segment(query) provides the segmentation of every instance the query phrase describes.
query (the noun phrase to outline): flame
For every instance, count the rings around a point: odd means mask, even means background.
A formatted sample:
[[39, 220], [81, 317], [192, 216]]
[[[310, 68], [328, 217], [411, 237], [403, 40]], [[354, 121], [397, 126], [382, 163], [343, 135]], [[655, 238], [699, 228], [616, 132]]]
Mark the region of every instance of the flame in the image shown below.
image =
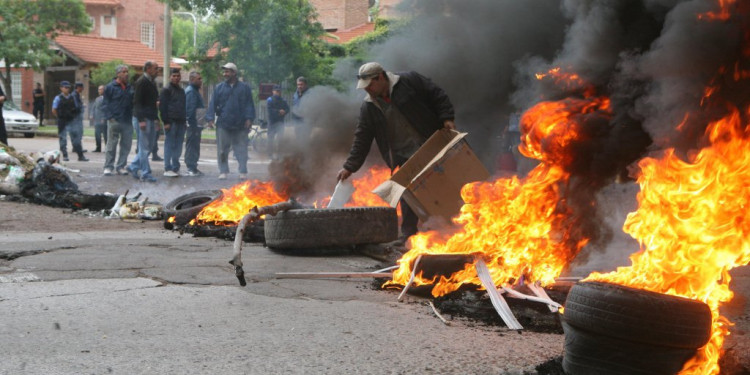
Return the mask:
[[719, 314], [719, 305], [732, 299], [733, 293], [729, 288], [731, 277], [727, 271], [750, 262], [750, 199], [750, 127], [742, 123], [740, 112], [734, 108], [728, 116], [709, 125], [705, 133], [711, 145], [687, 157], [687, 162], [678, 158], [673, 149], [667, 150], [662, 159], [647, 158], [640, 161], [641, 173], [637, 180], [641, 187], [638, 199], [640, 204], [637, 211], [628, 215], [623, 229], [641, 243], [641, 250], [631, 256], [632, 265], [608, 274], [593, 273], [586, 279], [610, 282], [646, 290], [689, 298], [707, 303], [711, 309], [713, 318], [712, 336], [708, 344], [692, 359], [685, 364], [681, 374], [719, 374], [718, 361], [724, 339], [731, 323]]
[[374, 166], [367, 171], [367, 174], [351, 181], [355, 189], [350, 202], [345, 205], [347, 207], [369, 207], [388, 206], [388, 203], [371, 191], [390, 178], [391, 174], [390, 169], [384, 166]]
[[545, 73], [536, 73], [535, 76], [537, 80], [551, 79], [555, 86], [561, 87], [568, 91], [582, 91], [585, 97], [592, 97], [595, 91], [595, 88], [589, 84], [578, 74], [571, 72], [565, 72], [559, 67], [553, 67]]
[[[576, 232], [569, 229], [572, 214], [564, 198], [570, 177], [566, 169], [571, 151], [577, 140], [587, 137], [581, 127], [588, 116], [611, 116], [608, 98], [597, 97], [587, 99], [567, 99], [556, 102], [541, 102], [525, 112], [520, 121], [523, 133], [521, 152], [542, 162], [524, 178], [501, 178], [491, 183], [475, 183], [464, 185], [461, 194], [464, 202], [459, 215], [452, 220], [459, 228], [455, 233], [447, 235], [433, 231], [415, 234], [410, 240], [410, 250], [398, 262], [400, 266], [394, 273], [393, 279], [384, 285], [405, 285], [410, 278], [413, 261], [421, 254], [472, 254], [484, 258], [496, 286], [512, 283], [522, 277], [528, 282], [540, 281], [544, 286], [552, 283], [586, 243], [587, 239], [576, 236]], [[481, 285], [472, 264], [468, 264], [465, 269], [448, 276], [425, 279], [420, 272], [413, 282], [417, 285], [433, 284], [432, 295], [439, 296], [452, 292], [464, 284]]]
[[[355, 189], [350, 200], [345, 205], [345, 207], [377, 207], [388, 206], [388, 203], [371, 191], [390, 178], [391, 174], [390, 169], [384, 166], [380, 166], [376, 165], [366, 171], [363, 176], [356, 178], [352, 178], [352, 184]], [[331, 199], [331, 195], [314, 203], [314, 207], [326, 207]]]
[[734, 5], [736, 0], [717, 0], [720, 8], [718, 12], [708, 12], [702, 13], [698, 15], [698, 19], [702, 20], [715, 21], [724, 21], [728, 20], [731, 16], [730, 6]]
[[176, 219], [176, 216], [170, 216], [167, 220], [168, 223], [175, 223]]
[[286, 194], [276, 192], [274, 188], [273, 183], [256, 180], [249, 180], [234, 186], [229, 189], [222, 189], [223, 194], [221, 198], [204, 207], [191, 224], [208, 225], [236, 225], [253, 207], [258, 206], [258, 207], [275, 204], [290, 199]]

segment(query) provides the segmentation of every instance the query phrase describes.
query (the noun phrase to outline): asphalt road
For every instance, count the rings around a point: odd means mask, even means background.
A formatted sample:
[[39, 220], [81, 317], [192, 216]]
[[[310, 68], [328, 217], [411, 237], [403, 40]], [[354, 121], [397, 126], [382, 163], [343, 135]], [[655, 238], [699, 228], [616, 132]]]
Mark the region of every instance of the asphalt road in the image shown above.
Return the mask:
[[[248, 285], [240, 288], [228, 262], [232, 251], [232, 242], [211, 238], [198, 238], [162, 229], [161, 222], [130, 222], [73, 214], [66, 210], [21, 203], [0, 201], [0, 362], [0, 374], [414, 374], [534, 374], [536, 366], [562, 354], [563, 335], [528, 332], [521, 334], [496, 326], [486, 326], [456, 317], [448, 327], [435, 316], [425, 299], [408, 295], [404, 302], [397, 302], [397, 291], [378, 290], [371, 279], [324, 280], [276, 279], [276, 272], [369, 272], [389, 265], [355, 254], [328, 256], [293, 256], [271, 251], [258, 244], [246, 244], [242, 253]], [[103, 154], [88, 152], [89, 162], [70, 161], [67, 166], [81, 171], [71, 176], [84, 192], [142, 192], [156, 200], [166, 200], [188, 191], [231, 186], [239, 182], [233, 174], [226, 181], [217, 180], [214, 145], [204, 145], [200, 167], [207, 176], [166, 179], [161, 164], [152, 164], [159, 182], [146, 185], [127, 176], [101, 177]], [[23, 152], [55, 150], [55, 138], [10, 138], [10, 145]], [[250, 178], [264, 178], [268, 161], [252, 153]], [[93, 139], [84, 139], [84, 148], [94, 150]]]
[[[510, 374], [538, 374], [536, 367], [562, 355], [564, 335], [525, 331], [521, 333], [452, 316], [446, 326], [434, 315], [425, 298], [407, 296], [404, 302], [397, 302], [398, 291], [379, 290], [372, 279], [277, 279], [277, 272], [369, 272], [389, 265], [361, 255], [303, 256], [275, 252], [256, 244], [245, 244], [243, 255], [248, 286], [240, 287], [228, 262], [232, 252], [232, 242], [164, 230], [160, 221], [132, 222], [75, 214], [63, 209], [0, 200], [0, 374]], [[202, 177], [164, 178], [162, 163], [152, 163], [158, 183], [141, 183], [127, 176], [102, 177], [103, 154], [88, 152], [89, 162], [69, 161], [68, 167], [81, 170], [71, 176], [83, 191], [97, 193], [107, 191], [119, 194], [129, 190], [163, 202], [190, 191], [231, 187], [239, 182], [234, 162], [229, 180], [218, 180], [214, 145], [205, 144], [199, 168], [207, 174]], [[750, 290], [750, 270], [744, 266], [732, 272], [735, 300], [723, 310], [735, 324], [725, 346], [734, 361], [750, 369], [750, 314], [746, 305]], [[595, 253], [576, 268], [582, 277], [592, 269], [603, 270], [625, 263], [634, 244], [617, 237], [607, 253]], [[10, 138], [10, 145], [24, 152], [53, 150], [57, 147], [56, 138]], [[633, 199], [632, 189], [624, 187], [609, 200], [615, 220], [622, 220]], [[250, 178], [265, 179], [269, 160], [251, 153]], [[93, 139], [84, 139], [84, 148], [94, 150]]]

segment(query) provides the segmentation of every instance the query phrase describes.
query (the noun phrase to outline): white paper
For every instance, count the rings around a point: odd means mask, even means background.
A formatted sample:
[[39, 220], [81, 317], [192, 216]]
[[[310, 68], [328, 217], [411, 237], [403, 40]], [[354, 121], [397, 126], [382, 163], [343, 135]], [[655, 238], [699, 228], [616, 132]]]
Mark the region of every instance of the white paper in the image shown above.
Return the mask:
[[352, 183], [346, 180], [340, 180], [336, 186], [333, 194], [327, 208], [342, 208], [350, 199], [354, 191]]

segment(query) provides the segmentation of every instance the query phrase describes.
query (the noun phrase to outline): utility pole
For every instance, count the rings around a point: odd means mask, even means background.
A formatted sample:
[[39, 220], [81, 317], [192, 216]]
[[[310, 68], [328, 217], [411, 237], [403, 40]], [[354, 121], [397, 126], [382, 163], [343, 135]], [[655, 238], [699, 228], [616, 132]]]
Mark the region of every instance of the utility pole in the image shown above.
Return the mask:
[[164, 15], [164, 46], [163, 51], [164, 55], [163, 74], [163, 84], [165, 88], [169, 84], [171, 57], [172, 50], [171, 45], [171, 10], [169, 1], [165, 2]]

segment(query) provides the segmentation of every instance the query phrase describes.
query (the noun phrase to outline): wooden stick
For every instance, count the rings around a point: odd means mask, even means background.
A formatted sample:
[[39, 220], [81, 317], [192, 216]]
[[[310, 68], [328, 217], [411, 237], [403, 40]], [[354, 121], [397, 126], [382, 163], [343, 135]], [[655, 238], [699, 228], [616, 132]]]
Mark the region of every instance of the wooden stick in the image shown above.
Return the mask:
[[544, 298], [536, 297], [527, 295], [519, 292], [511, 288], [505, 287], [501, 288], [505, 292], [509, 293], [510, 296], [517, 298], [546, 304], [551, 307], [551, 306], [555, 306], [557, 308], [563, 307], [558, 303], [548, 298], [550, 297]]
[[523, 327], [514, 316], [507, 303], [500, 294], [496, 288], [486, 265], [482, 259], [478, 258], [475, 262], [475, 268], [482, 284], [485, 288], [489, 295], [494, 308], [495, 308], [501, 318], [510, 329], [518, 330], [523, 329]]
[[415, 278], [419, 263], [422, 257], [421, 253], [415, 260], [410, 278], [410, 279], [398, 297], [397, 301], [401, 301], [406, 293], [410, 287], [412, 283]]
[[274, 215], [279, 212], [293, 209], [299, 205], [292, 198], [288, 201], [279, 203], [272, 205], [260, 207], [254, 206], [249, 213], [244, 216], [239, 223], [235, 232], [235, 238], [233, 248], [233, 258], [228, 262], [235, 267], [235, 273], [242, 287], [246, 285], [246, 281], [244, 277], [244, 271], [242, 267], [241, 252], [245, 228], [248, 223], [256, 221], [263, 215], [269, 214]]
[[276, 278], [312, 279], [323, 278], [392, 278], [392, 273], [376, 272], [299, 272], [295, 273], [275, 273]]
[[432, 301], [428, 301], [429, 304], [432, 309], [434, 314], [446, 325], [450, 325], [450, 321], [449, 323], [437, 310]]
[[[532, 292], [537, 296], [544, 299], [552, 301], [551, 300], [551, 299], [546, 292], [540, 285], [538, 282], [534, 282], [536, 283], [528, 283], [527, 285]], [[548, 304], [548, 309], [549, 307], [550, 312], [557, 312], [559, 311], [559, 307], [554, 306], [550, 304]]]
[[399, 265], [395, 265], [393, 266], [387, 267], [373, 272], [377, 273], [384, 272], [396, 269], [400, 267]]

